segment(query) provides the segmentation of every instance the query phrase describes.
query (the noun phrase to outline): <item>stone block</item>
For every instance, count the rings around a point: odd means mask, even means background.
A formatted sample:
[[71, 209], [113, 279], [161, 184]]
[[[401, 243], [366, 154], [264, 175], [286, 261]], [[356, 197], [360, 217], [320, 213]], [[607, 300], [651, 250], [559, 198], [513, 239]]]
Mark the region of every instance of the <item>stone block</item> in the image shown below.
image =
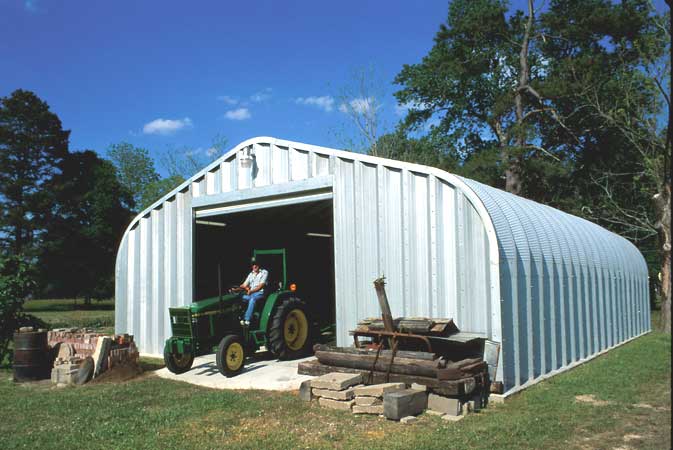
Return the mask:
[[443, 420], [455, 422], [462, 420], [465, 417], [461, 415], [453, 416], [455, 415], [444, 415], [441, 417]]
[[313, 388], [313, 395], [317, 397], [322, 397], [337, 400], [351, 400], [354, 396], [354, 388], [349, 388], [339, 391], [332, 390], [326, 389], [321, 389]]
[[384, 408], [382, 404], [380, 405], [361, 406], [355, 405], [352, 408], [352, 412], [355, 414], [367, 414], [380, 415], [384, 413]]
[[382, 398], [376, 397], [355, 397], [355, 404], [359, 406], [367, 406], [382, 405], [383, 401]]
[[412, 383], [410, 388], [414, 390], [425, 391], [429, 390], [428, 389], [426, 385], [424, 385], [416, 383]]
[[403, 417], [401, 420], [400, 418], [400, 422], [406, 424], [411, 424], [417, 421], [418, 420], [417, 417], [413, 416], [408, 416], [407, 417]]
[[431, 393], [428, 397], [428, 409], [446, 414], [457, 416], [461, 414], [461, 405], [459, 400], [454, 398], [450, 398]]
[[332, 372], [311, 380], [311, 387], [313, 388], [334, 390], [339, 391], [358, 384], [362, 382], [360, 374], [352, 374], [348, 373]]
[[310, 381], [311, 380], [306, 380], [301, 383], [299, 390], [299, 396], [300, 400], [310, 402], [313, 398], [311, 390]]
[[384, 414], [386, 418], [394, 420], [399, 420], [403, 417], [420, 414], [427, 406], [428, 397], [425, 392], [409, 389], [405, 389], [386, 393], [383, 397]]
[[354, 403], [354, 400], [342, 401], [329, 399], [322, 397], [318, 401], [320, 406], [321, 406], [333, 409], [350, 411]]
[[407, 388], [406, 387], [405, 383], [401, 383], [388, 383], [371, 385], [367, 386], [363, 386], [355, 388], [355, 396], [363, 396], [382, 397], [385, 393], [399, 390]]

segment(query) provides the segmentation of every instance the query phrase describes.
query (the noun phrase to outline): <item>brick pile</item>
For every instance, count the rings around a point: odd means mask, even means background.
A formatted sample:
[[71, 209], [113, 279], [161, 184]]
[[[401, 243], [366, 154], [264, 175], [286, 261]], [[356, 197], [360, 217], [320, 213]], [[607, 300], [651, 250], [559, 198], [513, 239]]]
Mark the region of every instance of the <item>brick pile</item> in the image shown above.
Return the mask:
[[316, 400], [320, 406], [339, 410], [349, 411], [355, 414], [370, 414], [377, 415], [405, 423], [412, 423], [416, 420], [416, 416], [424, 412], [440, 416], [445, 420], [456, 421], [461, 419], [469, 413], [478, 411], [485, 406], [484, 398], [478, 394], [468, 399], [443, 396], [430, 392], [427, 386], [413, 383], [409, 389], [404, 382], [389, 383], [370, 385], [364, 385], [360, 374], [333, 372], [302, 383], [299, 394], [301, 399], [307, 401]]
[[132, 336], [127, 334], [111, 336], [94, 332], [88, 329], [62, 328], [49, 331], [47, 337], [49, 346], [58, 350], [52, 371], [52, 382], [59, 384], [73, 384], [81, 364], [87, 357], [91, 357], [94, 365], [93, 374], [94, 378], [102, 373], [115, 367], [129, 363], [137, 364], [139, 359], [139, 353]]

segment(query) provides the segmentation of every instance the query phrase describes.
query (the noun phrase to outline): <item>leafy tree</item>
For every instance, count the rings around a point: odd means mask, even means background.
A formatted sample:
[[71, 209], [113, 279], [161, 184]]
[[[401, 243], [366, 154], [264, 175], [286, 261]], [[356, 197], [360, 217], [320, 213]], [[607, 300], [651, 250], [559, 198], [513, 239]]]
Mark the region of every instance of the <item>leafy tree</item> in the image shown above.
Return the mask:
[[136, 147], [129, 143], [123, 142], [122, 143], [114, 144], [108, 149], [107, 156], [113, 164], [117, 171], [118, 180], [132, 197], [133, 202], [127, 206], [135, 212], [142, 210], [152, 202], [152, 192], [156, 189], [151, 186], [161, 179], [155, 168], [153, 159], [149, 155], [148, 150], [140, 147]]
[[7, 248], [14, 254], [31, 256], [34, 252], [35, 242], [45, 221], [51, 199], [51, 192], [44, 187], [58, 171], [58, 165], [68, 153], [68, 145], [69, 131], [63, 130], [59, 119], [49, 108], [47, 104], [30, 91], [16, 90], [9, 97], [0, 98], [0, 246]]
[[29, 268], [22, 257], [15, 255], [9, 256], [0, 252], [0, 365], [7, 359], [11, 362], [12, 353], [9, 349], [9, 345], [13, 339], [13, 333], [24, 323], [23, 306], [24, 300], [31, 287], [31, 283], [29, 275]]
[[110, 296], [113, 290], [113, 279], [115, 259], [118, 244], [125, 228], [131, 219], [131, 214], [126, 206], [132, 202], [127, 190], [117, 180], [115, 169], [111, 163], [98, 157], [93, 151], [71, 153], [61, 164], [61, 174], [54, 179], [55, 204], [53, 214], [44, 234], [44, 249], [40, 256], [41, 279], [49, 281], [43, 286], [43, 294], [78, 298], [83, 295], [87, 304], [93, 298], [102, 298]]

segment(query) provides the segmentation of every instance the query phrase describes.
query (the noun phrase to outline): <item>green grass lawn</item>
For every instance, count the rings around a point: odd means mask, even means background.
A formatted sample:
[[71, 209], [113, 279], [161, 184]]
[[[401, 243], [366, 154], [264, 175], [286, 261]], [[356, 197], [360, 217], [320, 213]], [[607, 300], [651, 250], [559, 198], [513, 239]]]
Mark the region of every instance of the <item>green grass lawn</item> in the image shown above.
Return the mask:
[[24, 310], [28, 313], [40, 318], [48, 324], [50, 328], [69, 327], [79, 327], [94, 328], [103, 331], [112, 331], [114, 326], [114, 299], [99, 301], [93, 300], [90, 306], [85, 305], [82, 299], [77, 300], [71, 299], [40, 299], [38, 300], [30, 300], [25, 303]]
[[[247, 448], [254, 449], [269, 448], [440, 449], [594, 449], [667, 449], [671, 447], [671, 336], [655, 331], [575, 369], [533, 386], [500, 405], [494, 405], [457, 423], [445, 422], [435, 416], [423, 415], [414, 425], [405, 425], [376, 417], [363, 417], [326, 409], [299, 401], [295, 393], [274, 393], [258, 391], [219, 391], [161, 379], [149, 372], [136, 380], [119, 384], [91, 384], [81, 387], [55, 388], [46, 383], [16, 385], [11, 381], [9, 370], [0, 371], [0, 434], [3, 448]], [[592, 395], [593, 403], [577, 401], [577, 395]], [[159, 367], [156, 361], [142, 361], [147, 368]]]

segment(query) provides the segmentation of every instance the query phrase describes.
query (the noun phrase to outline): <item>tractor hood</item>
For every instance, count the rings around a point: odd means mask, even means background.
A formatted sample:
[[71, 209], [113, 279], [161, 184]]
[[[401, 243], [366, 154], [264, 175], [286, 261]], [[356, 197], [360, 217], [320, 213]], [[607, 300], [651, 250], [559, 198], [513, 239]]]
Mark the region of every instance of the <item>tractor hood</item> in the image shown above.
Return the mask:
[[[219, 308], [220, 304], [220, 297], [216, 296], [200, 300], [193, 303], [189, 306], [192, 313], [198, 313], [210, 310]], [[222, 296], [222, 301], [224, 304], [239, 300], [241, 296], [240, 294], [227, 294]]]

